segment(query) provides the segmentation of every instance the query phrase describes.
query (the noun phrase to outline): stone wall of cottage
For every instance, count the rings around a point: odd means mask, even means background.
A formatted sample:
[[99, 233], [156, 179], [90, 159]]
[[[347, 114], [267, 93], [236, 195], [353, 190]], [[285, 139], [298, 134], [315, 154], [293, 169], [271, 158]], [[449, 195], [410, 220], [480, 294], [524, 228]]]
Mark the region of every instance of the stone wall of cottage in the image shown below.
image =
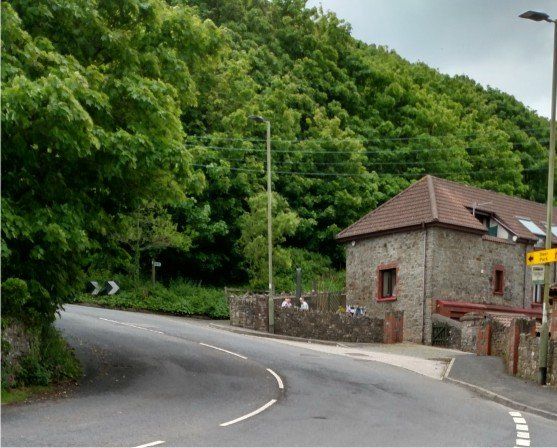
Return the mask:
[[[428, 273], [431, 279], [430, 297], [447, 300], [457, 300], [504, 305], [518, 307], [529, 306], [531, 301], [525, 302], [525, 285], [528, 298], [531, 297], [531, 276], [525, 265], [526, 252], [531, 249], [523, 244], [496, 242], [485, 239], [478, 235], [455, 230], [434, 227], [427, 230], [431, 236], [429, 248], [433, 259], [428, 265]], [[494, 275], [496, 266], [502, 266], [504, 270], [504, 290], [502, 295], [494, 293]]]
[[[441, 227], [428, 227], [424, 229], [382, 235], [367, 239], [346, 243], [346, 283], [347, 305], [365, 305], [370, 316], [383, 317], [387, 311], [404, 310], [404, 339], [408, 341], [431, 343], [432, 316], [436, 299], [486, 303], [517, 307], [530, 307], [532, 299], [531, 271], [525, 264], [525, 253], [534, 249], [531, 245], [509, 242], [497, 242], [484, 238], [480, 235]], [[396, 300], [389, 302], [377, 301], [378, 266], [394, 262], [398, 270], [397, 277]], [[504, 294], [494, 294], [495, 267], [504, 267]]]
[[[425, 230], [419, 229], [414, 231], [395, 233], [358, 241], [346, 244], [346, 284], [347, 304], [365, 306], [368, 315], [383, 318], [388, 311], [404, 310], [404, 340], [422, 343], [424, 276], [424, 266]], [[378, 266], [390, 263], [396, 263], [397, 273], [397, 282], [395, 292], [396, 300], [385, 302], [378, 301]]]
[[[425, 340], [428, 344], [431, 340], [431, 328], [430, 317], [437, 299], [486, 303], [517, 307], [530, 307], [532, 296], [531, 274], [525, 263], [526, 253], [534, 248], [520, 243], [495, 242], [476, 234], [438, 227], [429, 227], [427, 231], [426, 291]], [[504, 287], [503, 294], [494, 294], [494, 282], [495, 268], [501, 266], [504, 270]]]

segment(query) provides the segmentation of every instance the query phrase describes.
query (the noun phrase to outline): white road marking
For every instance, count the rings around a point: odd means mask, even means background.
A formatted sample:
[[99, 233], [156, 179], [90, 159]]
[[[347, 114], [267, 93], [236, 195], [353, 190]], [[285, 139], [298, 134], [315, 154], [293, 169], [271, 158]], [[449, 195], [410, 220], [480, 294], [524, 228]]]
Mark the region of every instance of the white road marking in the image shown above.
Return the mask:
[[164, 441], [156, 441], [148, 443], [141, 445], [140, 445], [134, 448], [145, 448], [157, 445], [164, 443]]
[[273, 399], [261, 407], [254, 411], [250, 413], [233, 420], [223, 423], [222, 423], [218, 426], [224, 427], [237, 423], [251, 417], [260, 413], [271, 406], [278, 401], [275, 399]]
[[200, 342], [199, 344], [203, 346], [211, 348], [216, 350], [221, 351], [240, 358], [245, 360], [248, 358], [244, 356], [237, 353], [226, 350], [215, 346]]
[[279, 389], [284, 389], [284, 385], [282, 380], [279, 376], [279, 375], [274, 372], [274, 371], [269, 368], [265, 369], [272, 374], [276, 379], [278, 384]]
[[521, 446], [530, 447], [530, 436], [528, 427], [525, 420], [522, 416], [520, 412], [514, 411], [510, 411], [509, 414], [513, 417], [513, 421], [515, 422], [517, 434], [515, 444], [517, 447]]
[[[261, 407], [252, 412], [230, 421], [220, 424], [221, 427], [225, 427], [242, 421], [256, 415], [262, 412], [277, 402], [277, 399], [272, 399]], [[98, 318], [101, 320], [117, 324], [131, 327], [164, 335], [165, 333], [147, 328], [124, 322], [122, 322], [105, 318]], [[232, 355], [245, 360], [249, 359], [247, 357], [231, 351], [205, 343], [199, 342], [200, 345]], [[279, 389], [284, 389], [284, 385], [282, 379], [271, 369], [267, 368], [266, 370], [270, 372], [274, 376], [277, 381]], [[154, 441], [134, 448], [146, 448], [164, 443], [164, 441]]]
[[124, 322], [103, 318], [102, 317], [98, 319], [105, 321], [113, 323], [131, 327], [160, 334], [166, 334], [160, 331], [150, 329], [136, 325]]

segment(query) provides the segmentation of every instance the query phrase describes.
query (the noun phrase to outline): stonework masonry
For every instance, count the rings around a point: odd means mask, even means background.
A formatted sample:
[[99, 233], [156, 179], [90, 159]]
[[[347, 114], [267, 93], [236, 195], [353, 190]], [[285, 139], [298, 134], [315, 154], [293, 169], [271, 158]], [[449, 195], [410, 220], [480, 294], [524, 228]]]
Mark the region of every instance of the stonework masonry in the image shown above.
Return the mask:
[[[521, 334], [518, 352], [518, 364], [517, 375], [523, 378], [533, 381], [537, 381], [538, 375], [539, 338], [528, 334]], [[557, 386], [557, 341], [550, 341], [548, 354], [547, 377], [547, 384]]]
[[[280, 305], [285, 296], [281, 296], [274, 299], [275, 319], [275, 333], [285, 335], [314, 339], [350, 342], [383, 342], [384, 324], [384, 319], [375, 317], [363, 316], [353, 316], [334, 312], [315, 310], [302, 311], [295, 307], [288, 309], [283, 309]], [[243, 296], [230, 295], [228, 299], [230, 312], [230, 321], [231, 325], [262, 331], [268, 331], [268, 296], [264, 294], [247, 294]], [[403, 315], [396, 315], [391, 319], [396, 325], [398, 317], [402, 321]]]
[[284, 309], [276, 308], [275, 313], [275, 333], [305, 338], [349, 342], [383, 342], [383, 319], [364, 316], [351, 316], [344, 314], [316, 311], [301, 311], [297, 308]]
[[[382, 317], [389, 311], [404, 311], [404, 340], [422, 343], [423, 306], [424, 274], [425, 230], [419, 230], [405, 233], [397, 233], [364, 240], [359, 240], [347, 245], [346, 262], [346, 283], [347, 305], [365, 305], [368, 315]], [[377, 302], [378, 275], [377, 270], [379, 264], [395, 263], [398, 271], [395, 291], [396, 301]]]
[[[530, 307], [532, 299], [532, 288], [530, 270], [525, 264], [525, 254], [534, 248], [530, 245], [487, 238], [481, 235], [442, 227], [428, 226], [421, 229], [391, 233], [346, 243], [346, 283], [347, 303], [365, 306], [370, 316], [383, 317], [387, 311], [404, 310], [404, 341], [431, 343], [431, 317], [436, 300], [447, 300], [494, 304], [515, 307]], [[378, 267], [386, 264], [397, 267], [396, 301], [377, 301]], [[494, 276], [496, 267], [503, 269], [503, 294], [494, 293]]]

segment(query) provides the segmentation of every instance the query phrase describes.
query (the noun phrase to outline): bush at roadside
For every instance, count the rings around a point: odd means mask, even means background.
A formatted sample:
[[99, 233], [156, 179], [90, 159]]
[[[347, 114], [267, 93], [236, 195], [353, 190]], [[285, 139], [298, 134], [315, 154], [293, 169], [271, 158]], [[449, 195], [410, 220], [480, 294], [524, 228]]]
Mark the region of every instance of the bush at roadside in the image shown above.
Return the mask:
[[160, 283], [153, 284], [149, 282], [144, 282], [138, 286], [125, 279], [119, 282], [121, 289], [117, 294], [110, 296], [92, 296], [88, 294], [80, 294], [75, 298], [75, 302], [95, 304], [106, 307], [128, 309], [144, 310], [182, 315], [200, 315], [218, 319], [229, 317], [228, 305], [222, 289], [196, 285], [184, 280], [177, 280], [172, 282], [167, 286]]

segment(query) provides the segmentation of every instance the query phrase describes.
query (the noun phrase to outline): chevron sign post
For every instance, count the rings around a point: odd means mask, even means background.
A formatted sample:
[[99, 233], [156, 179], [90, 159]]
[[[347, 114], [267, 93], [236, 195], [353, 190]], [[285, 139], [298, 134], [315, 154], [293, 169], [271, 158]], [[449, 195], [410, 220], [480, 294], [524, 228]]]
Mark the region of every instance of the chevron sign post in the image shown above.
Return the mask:
[[119, 290], [120, 288], [118, 284], [114, 281], [107, 281], [104, 286], [101, 292], [101, 295], [112, 295], [116, 294]]
[[98, 295], [101, 290], [101, 288], [97, 281], [89, 281], [86, 286], [86, 292], [94, 296]]

